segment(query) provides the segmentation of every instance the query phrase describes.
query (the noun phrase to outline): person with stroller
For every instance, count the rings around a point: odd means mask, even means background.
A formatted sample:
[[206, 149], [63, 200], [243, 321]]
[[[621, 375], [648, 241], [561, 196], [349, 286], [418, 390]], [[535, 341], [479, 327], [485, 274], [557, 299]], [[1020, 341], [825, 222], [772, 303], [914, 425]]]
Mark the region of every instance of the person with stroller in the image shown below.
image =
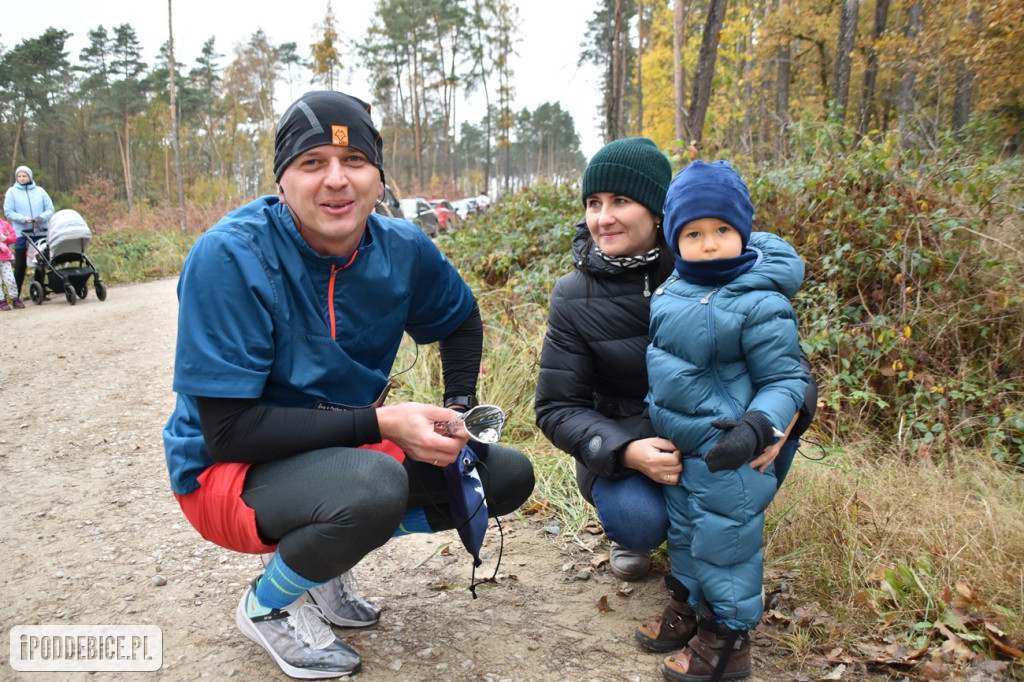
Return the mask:
[[[472, 291], [432, 241], [410, 223], [372, 212], [384, 189], [382, 141], [365, 103], [344, 93], [325, 91], [305, 93], [284, 112], [276, 129], [273, 169], [278, 192], [232, 211], [198, 239], [187, 258], [178, 286], [179, 315], [174, 378], [177, 404], [163, 432], [172, 488], [187, 518], [205, 538], [231, 550], [265, 555], [265, 569], [242, 593], [235, 620], [242, 633], [268, 652], [286, 674], [304, 679], [351, 675], [361, 670], [361, 659], [324, 621], [343, 627], [363, 627], [378, 621], [380, 609], [352, 593], [349, 570], [395, 534], [452, 529], [443, 467], [457, 459], [467, 436], [447, 437], [434, 428], [474, 405], [482, 348], [482, 319]], [[392, 367], [404, 333], [420, 344], [439, 342], [444, 386], [443, 406], [411, 402], [382, 405]], [[490, 516], [509, 514], [525, 502], [535, 485], [532, 464], [512, 447], [470, 444], [480, 461]], [[392, 454], [396, 445], [404, 454], [404, 463]]]
[[17, 236], [13, 227], [9, 222], [0, 219], [0, 284], [0, 310], [6, 311], [11, 309], [11, 304], [8, 303], [7, 298], [11, 298], [13, 302], [21, 303], [19, 298], [13, 273], [12, 262], [14, 258], [13, 247], [17, 240]]
[[675, 644], [683, 650], [664, 659], [662, 672], [668, 680], [691, 682], [746, 678], [752, 673], [750, 632], [762, 619], [763, 543], [764, 512], [778, 488], [773, 465], [750, 467], [768, 447], [783, 439], [805, 397], [809, 377], [802, 366], [797, 319], [790, 301], [803, 281], [804, 263], [794, 249], [780, 237], [768, 233], [752, 234], [753, 207], [746, 184], [727, 162], [693, 162], [674, 178], [666, 195], [664, 233], [675, 255], [675, 274], [654, 292], [650, 313], [650, 345], [647, 352], [650, 416], [655, 432], [678, 446], [684, 457], [678, 482], [664, 487], [669, 520], [668, 543], [671, 601], [664, 618], [673, 617], [673, 626], [654, 634], [645, 626], [637, 631], [638, 642], [657, 652]]
[[34, 183], [32, 170], [25, 165], [17, 167], [15, 174], [15, 183], [6, 192], [4, 203], [4, 213], [14, 227], [17, 238], [14, 249], [14, 261], [15, 295], [12, 305], [16, 308], [23, 308], [24, 304], [19, 298], [27, 267], [28, 233], [44, 231], [48, 220], [55, 213], [52, 201], [45, 189]]

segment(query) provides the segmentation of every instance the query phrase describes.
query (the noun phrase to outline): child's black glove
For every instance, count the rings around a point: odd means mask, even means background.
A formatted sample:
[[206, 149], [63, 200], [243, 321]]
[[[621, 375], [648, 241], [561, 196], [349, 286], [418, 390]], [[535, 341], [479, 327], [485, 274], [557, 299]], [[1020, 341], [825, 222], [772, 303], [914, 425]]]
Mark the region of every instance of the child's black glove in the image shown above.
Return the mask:
[[748, 411], [737, 421], [726, 419], [715, 420], [710, 424], [714, 427], [725, 431], [717, 443], [710, 449], [705, 458], [709, 471], [734, 470], [756, 458], [773, 441], [773, 427], [765, 414], [758, 411]]

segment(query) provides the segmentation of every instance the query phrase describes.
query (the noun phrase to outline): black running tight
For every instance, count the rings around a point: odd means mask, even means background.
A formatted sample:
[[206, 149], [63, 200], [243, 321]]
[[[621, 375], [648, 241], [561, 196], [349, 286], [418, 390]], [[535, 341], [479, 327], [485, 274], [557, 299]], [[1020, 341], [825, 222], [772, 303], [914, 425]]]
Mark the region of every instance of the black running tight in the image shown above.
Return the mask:
[[[304, 578], [325, 583], [352, 567], [368, 553], [389, 541], [407, 509], [422, 507], [433, 530], [453, 529], [448, 513], [446, 481], [441, 468], [409, 459], [403, 465], [388, 455], [373, 450], [338, 447], [312, 451], [286, 458], [253, 465], [247, 474], [242, 500], [255, 511], [258, 533], [266, 544], [277, 543], [284, 562]], [[508, 447], [472, 443], [472, 447], [482, 462], [480, 473], [492, 517], [510, 513], [524, 503], [533, 490], [534, 478], [531, 464], [524, 455]]]

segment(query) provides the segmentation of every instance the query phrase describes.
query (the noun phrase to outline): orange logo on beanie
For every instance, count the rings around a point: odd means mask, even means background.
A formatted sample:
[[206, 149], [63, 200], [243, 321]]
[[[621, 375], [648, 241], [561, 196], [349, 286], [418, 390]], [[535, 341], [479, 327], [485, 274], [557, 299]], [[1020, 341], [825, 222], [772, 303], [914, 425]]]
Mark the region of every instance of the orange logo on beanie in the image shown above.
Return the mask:
[[348, 127], [346, 126], [332, 125], [332, 146], [349, 146], [349, 140]]

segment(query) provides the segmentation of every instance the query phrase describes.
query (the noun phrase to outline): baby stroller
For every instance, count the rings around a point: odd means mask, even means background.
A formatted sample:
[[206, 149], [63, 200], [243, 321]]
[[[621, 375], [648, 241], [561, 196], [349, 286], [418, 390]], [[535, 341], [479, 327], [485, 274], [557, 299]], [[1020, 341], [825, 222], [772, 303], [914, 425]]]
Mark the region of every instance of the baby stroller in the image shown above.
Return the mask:
[[93, 278], [97, 298], [102, 302], [106, 297], [106, 287], [94, 265], [85, 254], [92, 237], [89, 227], [77, 211], [65, 209], [57, 212], [51, 217], [47, 233], [25, 233], [35, 250], [34, 278], [30, 288], [30, 299], [39, 306], [47, 297], [47, 292], [63, 293], [68, 303], [74, 305], [78, 299], [85, 299], [88, 293], [88, 279]]

